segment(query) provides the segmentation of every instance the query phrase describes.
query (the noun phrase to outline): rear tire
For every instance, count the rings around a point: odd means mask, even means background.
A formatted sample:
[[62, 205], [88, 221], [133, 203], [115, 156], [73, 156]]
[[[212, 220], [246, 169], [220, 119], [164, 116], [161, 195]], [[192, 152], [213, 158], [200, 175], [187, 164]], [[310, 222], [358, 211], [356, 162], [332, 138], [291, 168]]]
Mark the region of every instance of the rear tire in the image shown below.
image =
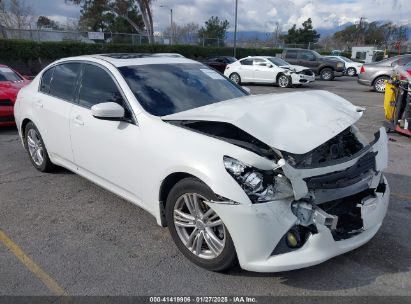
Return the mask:
[[330, 68], [323, 68], [320, 72], [320, 77], [321, 79], [326, 81], [330, 81], [334, 79], [334, 71]]
[[241, 84], [241, 78], [239, 74], [237, 73], [232, 73], [231, 75], [230, 73], [229, 79], [233, 82], [239, 85]]
[[42, 172], [51, 172], [55, 169], [55, 165], [51, 162], [46, 148], [43, 140], [37, 127], [30, 121], [26, 126], [24, 132], [24, 143], [25, 147], [28, 152], [30, 160], [36, 169]]
[[373, 84], [374, 90], [379, 93], [384, 93], [385, 91], [385, 80], [389, 80], [389, 77], [387, 76], [381, 76], [376, 78]]
[[215, 271], [222, 271], [232, 267], [237, 261], [237, 259], [234, 245], [228, 230], [222, 221], [214, 211], [203, 202], [206, 200], [216, 200], [217, 198], [211, 189], [199, 180], [195, 178], [185, 178], [177, 183], [171, 190], [168, 196], [165, 209], [168, 228], [175, 243], [178, 248], [190, 261], [199, 266], [208, 270]]

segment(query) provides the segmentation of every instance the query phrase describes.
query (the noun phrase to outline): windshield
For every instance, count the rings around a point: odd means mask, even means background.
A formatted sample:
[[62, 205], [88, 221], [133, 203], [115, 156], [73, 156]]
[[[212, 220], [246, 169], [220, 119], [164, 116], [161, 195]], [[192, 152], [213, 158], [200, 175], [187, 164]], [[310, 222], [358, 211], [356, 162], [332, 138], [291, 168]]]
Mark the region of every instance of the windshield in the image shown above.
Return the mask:
[[340, 59], [341, 57], [344, 61], [348, 62], [352, 62], [354, 61], [344, 56], [340, 56]]
[[158, 116], [164, 116], [234, 98], [245, 96], [247, 93], [239, 87], [217, 72], [208, 68], [202, 64], [192, 63], [178, 64], [154, 64], [120, 67], [119, 69], [132, 91], [144, 109], [151, 114]]
[[23, 80], [18, 74], [9, 68], [7, 67], [0, 67], [0, 81], [18, 81]]
[[289, 63], [284, 60], [280, 58], [274, 57], [271, 57], [267, 58], [267, 59], [277, 66], [291, 65]]

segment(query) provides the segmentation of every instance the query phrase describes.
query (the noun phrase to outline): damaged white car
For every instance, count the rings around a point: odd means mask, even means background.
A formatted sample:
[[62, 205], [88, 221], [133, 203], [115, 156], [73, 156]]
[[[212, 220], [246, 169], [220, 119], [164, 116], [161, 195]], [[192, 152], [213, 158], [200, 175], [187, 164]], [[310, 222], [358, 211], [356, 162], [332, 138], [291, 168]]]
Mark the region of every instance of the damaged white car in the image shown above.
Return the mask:
[[197, 62], [182, 58], [153, 57], [135, 54], [108, 54], [67, 58], [53, 63], [44, 69], [30, 85], [20, 91], [15, 107], [15, 115], [19, 133], [33, 165], [40, 171], [51, 171], [54, 165], [63, 166], [154, 214], [159, 225], [167, 226], [177, 246], [189, 260], [209, 270], [220, 271], [228, 268], [238, 261], [243, 269], [262, 272], [284, 271], [314, 265], [360, 246], [370, 240], [381, 226], [389, 201], [389, 188], [382, 171], [387, 165], [387, 137], [384, 129], [380, 129], [371, 143], [366, 142], [354, 125], [363, 113], [362, 109], [331, 93], [316, 91], [252, 96], [213, 70]]
[[251, 56], [239, 60], [231, 64], [227, 65], [223, 74], [236, 84], [249, 83], [276, 84], [280, 87], [285, 88], [293, 86], [301, 86], [315, 81], [315, 75], [313, 71], [306, 67], [296, 65], [292, 65], [280, 58], [267, 56], [257, 56], [251, 57]]

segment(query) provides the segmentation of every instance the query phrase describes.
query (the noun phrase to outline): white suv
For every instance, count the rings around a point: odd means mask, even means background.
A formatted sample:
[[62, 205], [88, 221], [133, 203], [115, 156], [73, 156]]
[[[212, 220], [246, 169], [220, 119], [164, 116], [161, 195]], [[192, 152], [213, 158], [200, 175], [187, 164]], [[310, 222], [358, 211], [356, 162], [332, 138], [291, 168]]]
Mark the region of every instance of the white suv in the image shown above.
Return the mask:
[[86, 178], [146, 210], [156, 218], [159, 225], [168, 226], [176, 245], [187, 258], [204, 268], [217, 271], [228, 268], [238, 260], [243, 269], [266, 272], [289, 270], [313, 265], [360, 246], [370, 240], [381, 226], [389, 202], [389, 187], [381, 172], [387, 165], [387, 136], [382, 128], [372, 143], [366, 143], [353, 125], [362, 115], [362, 109], [331, 93], [318, 91], [252, 96], [217, 72], [197, 62], [184, 58], [156, 57], [134, 54], [108, 54], [76, 57], [59, 60], [46, 67], [28, 86], [20, 91], [15, 106], [15, 117], [19, 132], [32, 163], [40, 171], [51, 171], [54, 165], [62, 166]]

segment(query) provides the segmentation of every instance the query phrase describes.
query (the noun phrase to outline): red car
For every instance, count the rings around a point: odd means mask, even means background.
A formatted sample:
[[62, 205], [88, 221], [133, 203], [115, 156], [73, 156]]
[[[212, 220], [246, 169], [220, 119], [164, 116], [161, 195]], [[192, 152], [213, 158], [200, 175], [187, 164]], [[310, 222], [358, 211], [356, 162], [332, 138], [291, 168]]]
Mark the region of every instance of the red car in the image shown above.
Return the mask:
[[21, 88], [29, 84], [31, 81], [22, 76], [18, 73], [12, 69], [7, 66], [0, 64], [0, 126], [10, 126], [15, 125], [14, 116], [14, 105], [16, 98], [17, 94]]

